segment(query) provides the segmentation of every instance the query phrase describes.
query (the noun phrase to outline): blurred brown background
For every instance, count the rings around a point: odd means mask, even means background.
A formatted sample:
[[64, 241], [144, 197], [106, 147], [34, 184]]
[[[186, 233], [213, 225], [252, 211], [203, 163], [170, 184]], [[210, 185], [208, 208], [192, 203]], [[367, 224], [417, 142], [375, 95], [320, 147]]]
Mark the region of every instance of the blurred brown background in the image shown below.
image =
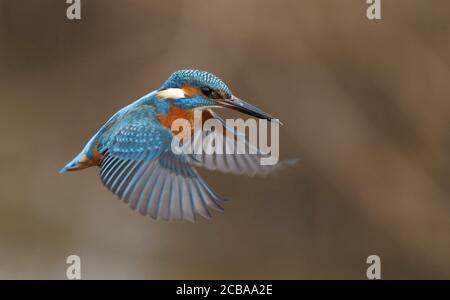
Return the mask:
[[[273, 278], [284, 279], [365, 278], [367, 255], [378, 254], [382, 261], [382, 278], [450, 278], [450, 98], [450, 36], [449, 1], [398, 0], [382, 2], [382, 21], [368, 21], [365, 14], [367, 6], [364, 0], [297, 0], [193, 1], [82, 0], [82, 21], [66, 20], [66, 5], [64, 0], [32, 1], [0, 0], [0, 278], [39, 278], [64, 279], [66, 270], [65, 258], [71, 254], [80, 255], [82, 263], [82, 278], [213, 279]], [[233, 200], [227, 203], [223, 214], [216, 213], [212, 221], [202, 220], [194, 224], [157, 222], [133, 212], [102, 186], [94, 169], [61, 175], [56, 172], [78, 152], [93, 133], [118, 109], [159, 86], [172, 71], [183, 68], [197, 68], [211, 71], [226, 81], [237, 95], [279, 117], [285, 125], [281, 129], [281, 156], [303, 158], [299, 166], [267, 178], [248, 178], [201, 171], [208, 182], [220, 193]]]

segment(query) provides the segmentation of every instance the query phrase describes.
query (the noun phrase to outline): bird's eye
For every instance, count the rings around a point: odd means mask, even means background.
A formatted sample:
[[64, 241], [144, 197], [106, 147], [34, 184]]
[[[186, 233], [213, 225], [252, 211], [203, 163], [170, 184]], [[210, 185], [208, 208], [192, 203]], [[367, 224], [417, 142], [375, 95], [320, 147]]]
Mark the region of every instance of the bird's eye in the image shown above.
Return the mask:
[[201, 88], [202, 93], [206, 96], [210, 96], [213, 92], [213, 90], [208, 87], [205, 87]]
[[207, 97], [211, 99], [217, 99], [221, 98], [221, 95], [216, 91], [208, 87], [202, 87], [201, 90], [203, 94]]

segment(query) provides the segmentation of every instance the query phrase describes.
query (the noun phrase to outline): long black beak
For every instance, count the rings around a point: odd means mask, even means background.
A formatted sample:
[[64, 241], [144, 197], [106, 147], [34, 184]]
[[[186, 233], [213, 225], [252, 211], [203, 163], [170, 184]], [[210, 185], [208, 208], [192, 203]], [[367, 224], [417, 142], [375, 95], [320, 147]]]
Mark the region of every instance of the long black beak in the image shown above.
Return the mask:
[[261, 119], [265, 119], [270, 121], [274, 121], [281, 124], [281, 122], [277, 119], [271, 115], [252, 105], [232, 95], [230, 99], [222, 99], [218, 101], [221, 106], [236, 110], [251, 116], [253, 116]]

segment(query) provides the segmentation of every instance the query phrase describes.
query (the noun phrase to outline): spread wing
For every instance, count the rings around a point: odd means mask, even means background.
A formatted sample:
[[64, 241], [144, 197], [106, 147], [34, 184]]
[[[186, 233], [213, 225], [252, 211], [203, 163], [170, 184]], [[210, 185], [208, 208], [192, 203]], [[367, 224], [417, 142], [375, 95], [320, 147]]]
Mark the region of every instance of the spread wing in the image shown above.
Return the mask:
[[[212, 120], [216, 122], [219, 127], [223, 128], [220, 132], [215, 129], [207, 130], [200, 132], [196, 132], [192, 139], [192, 142], [195, 153], [202, 153], [193, 155], [195, 164], [211, 170], [217, 170], [226, 173], [230, 172], [239, 175], [266, 175], [275, 170], [297, 163], [297, 160], [287, 160], [279, 162], [274, 165], [261, 165], [261, 158], [269, 157], [255, 145], [251, 143], [245, 134], [237, 131], [236, 128], [231, 128], [227, 126], [225, 120], [211, 110], [205, 110], [202, 115], [203, 123], [207, 120]], [[245, 151], [239, 152], [237, 150], [238, 145], [241, 145]], [[213, 151], [214, 147], [222, 150], [220, 151]], [[202, 151], [198, 148], [204, 147]]]
[[210, 219], [209, 208], [223, 210], [222, 206], [224, 199], [214, 192], [201, 178], [191, 164], [191, 159], [183, 154], [174, 154], [171, 149], [173, 135], [171, 131], [161, 125], [155, 115], [154, 109], [145, 105], [126, 114], [113, 126], [103, 133], [99, 140], [99, 151], [104, 154], [100, 171], [100, 178], [104, 185], [132, 208], [155, 219], [161, 218], [166, 220], [183, 219], [194, 221], [197, 213]]

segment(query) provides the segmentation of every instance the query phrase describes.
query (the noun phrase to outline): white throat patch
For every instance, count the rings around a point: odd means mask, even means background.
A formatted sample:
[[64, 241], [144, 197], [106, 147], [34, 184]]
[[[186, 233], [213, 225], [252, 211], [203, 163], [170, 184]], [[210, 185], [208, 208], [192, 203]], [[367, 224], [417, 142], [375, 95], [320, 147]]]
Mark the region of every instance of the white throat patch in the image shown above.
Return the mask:
[[163, 90], [159, 92], [158, 92], [157, 96], [160, 100], [169, 99], [176, 99], [185, 98], [185, 95], [183, 89], [177, 88], [168, 88], [170, 89]]

